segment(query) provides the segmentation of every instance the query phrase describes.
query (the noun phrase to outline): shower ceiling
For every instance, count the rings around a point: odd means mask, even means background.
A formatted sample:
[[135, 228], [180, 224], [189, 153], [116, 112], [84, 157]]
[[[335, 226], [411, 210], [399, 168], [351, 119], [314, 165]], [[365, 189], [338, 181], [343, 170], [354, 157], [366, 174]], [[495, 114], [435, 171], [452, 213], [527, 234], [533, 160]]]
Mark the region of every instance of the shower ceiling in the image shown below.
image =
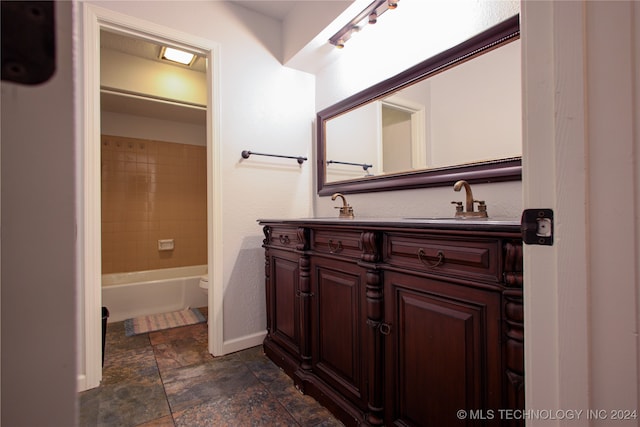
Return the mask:
[[[144, 40], [139, 38], [134, 38], [130, 36], [115, 33], [102, 30], [100, 34], [100, 42], [101, 48], [108, 49], [128, 54], [133, 56], [164, 63], [168, 63], [158, 58], [162, 46]], [[172, 65], [188, 68], [200, 72], [206, 72], [206, 62], [204, 58], [198, 57], [191, 67], [177, 64]]]

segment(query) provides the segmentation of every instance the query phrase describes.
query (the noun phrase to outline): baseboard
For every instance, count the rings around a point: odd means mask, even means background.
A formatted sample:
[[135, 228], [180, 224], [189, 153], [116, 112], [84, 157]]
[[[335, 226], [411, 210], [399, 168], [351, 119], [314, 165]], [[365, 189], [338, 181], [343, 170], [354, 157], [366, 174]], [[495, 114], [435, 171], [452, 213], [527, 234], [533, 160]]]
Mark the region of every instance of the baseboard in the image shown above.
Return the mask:
[[79, 374], [77, 378], [77, 391], [80, 392], [87, 390], [86, 377], [87, 376], [83, 374]]
[[77, 391], [80, 392], [85, 391], [91, 388], [93, 388], [88, 386], [87, 380], [87, 376], [84, 374], [79, 374], [77, 378]]
[[223, 346], [223, 350], [224, 354], [228, 354], [254, 347], [262, 344], [267, 334], [267, 330], [261, 332], [230, 340], [224, 341]]

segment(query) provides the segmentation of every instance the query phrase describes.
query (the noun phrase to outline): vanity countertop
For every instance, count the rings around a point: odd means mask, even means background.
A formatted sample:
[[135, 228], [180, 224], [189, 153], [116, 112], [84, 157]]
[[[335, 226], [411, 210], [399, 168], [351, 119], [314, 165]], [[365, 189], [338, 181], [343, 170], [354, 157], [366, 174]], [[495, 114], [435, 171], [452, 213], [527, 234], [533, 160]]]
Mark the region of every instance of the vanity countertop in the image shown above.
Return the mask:
[[357, 217], [353, 218], [325, 217], [320, 217], [285, 219], [258, 219], [259, 224], [279, 224], [316, 225], [339, 226], [374, 228], [393, 228], [398, 227], [405, 228], [430, 229], [475, 230], [516, 232], [520, 232], [520, 220], [515, 219], [489, 218], [471, 218], [463, 219], [451, 218], [417, 217], [398, 218], [394, 217]]

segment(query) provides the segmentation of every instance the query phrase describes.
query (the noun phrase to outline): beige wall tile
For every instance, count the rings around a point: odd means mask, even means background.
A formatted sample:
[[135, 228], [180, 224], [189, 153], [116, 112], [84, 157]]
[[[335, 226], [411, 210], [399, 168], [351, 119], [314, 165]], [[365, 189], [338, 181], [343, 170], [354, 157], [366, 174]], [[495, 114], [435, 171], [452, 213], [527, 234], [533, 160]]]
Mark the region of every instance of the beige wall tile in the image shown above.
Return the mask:
[[[205, 264], [207, 259], [206, 147], [104, 135], [102, 139], [102, 259], [103, 274]], [[174, 251], [157, 251], [157, 239], [174, 239], [175, 247]]]

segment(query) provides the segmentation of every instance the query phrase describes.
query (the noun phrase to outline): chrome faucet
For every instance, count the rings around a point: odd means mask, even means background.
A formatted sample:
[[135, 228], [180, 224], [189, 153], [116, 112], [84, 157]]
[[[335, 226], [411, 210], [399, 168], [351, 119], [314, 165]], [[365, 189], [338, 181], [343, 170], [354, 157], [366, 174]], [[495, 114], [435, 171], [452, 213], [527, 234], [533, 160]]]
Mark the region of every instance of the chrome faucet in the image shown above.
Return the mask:
[[340, 209], [339, 213], [339, 217], [342, 218], [354, 218], [354, 214], [353, 209], [351, 206], [349, 206], [343, 194], [339, 193], [334, 193], [331, 198], [332, 201], [339, 197], [342, 198], [343, 202], [343, 206], [341, 207], [335, 207], [336, 209]]
[[[466, 194], [465, 211], [462, 207], [462, 202], [452, 201], [451, 203], [456, 205], [456, 217], [467, 218], [473, 217], [474, 218], [487, 218], [488, 216], [485, 201], [481, 200], [474, 200], [471, 188], [468, 182], [463, 180], [459, 180], [454, 185], [454, 191], [460, 191], [464, 186]], [[474, 203], [478, 203], [478, 212], [474, 211]]]

